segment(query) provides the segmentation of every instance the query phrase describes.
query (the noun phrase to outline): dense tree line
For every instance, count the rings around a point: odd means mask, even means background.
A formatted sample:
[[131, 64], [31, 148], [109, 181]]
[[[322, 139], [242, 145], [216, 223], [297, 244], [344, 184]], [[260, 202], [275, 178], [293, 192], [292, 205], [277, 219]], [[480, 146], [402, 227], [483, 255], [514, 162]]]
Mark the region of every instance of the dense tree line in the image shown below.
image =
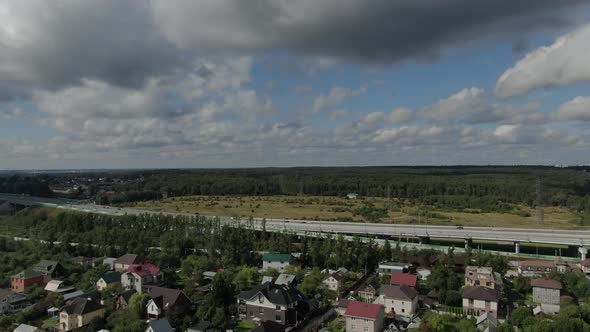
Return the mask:
[[52, 197], [53, 193], [50, 189], [47, 181], [43, 177], [29, 176], [16, 176], [9, 176], [4, 177], [0, 176], [0, 193], [6, 193], [25, 194], [33, 196]]

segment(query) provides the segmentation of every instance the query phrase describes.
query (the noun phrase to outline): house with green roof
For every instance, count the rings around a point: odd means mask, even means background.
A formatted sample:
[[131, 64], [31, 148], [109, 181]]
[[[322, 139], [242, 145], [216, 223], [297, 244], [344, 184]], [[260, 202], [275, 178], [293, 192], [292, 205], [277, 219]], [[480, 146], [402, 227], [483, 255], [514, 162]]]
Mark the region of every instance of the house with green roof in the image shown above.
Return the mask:
[[288, 266], [300, 266], [299, 261], [289, 253], [267, 253], [262, 256], [263, 266], [263, 270], [271, 269], [275, 269], [280, 272], [284, 272]]
[[98, 291], [102, 291], [108, 287], [109, 286], [122, 283], [121, 282], [121, 272], [109, 271], [102, 275], [100, 279], [96, 282], [96, 286]]
[[43, 274], [47, 277], [46, 282], [53, 278], [63, 277], [65, 271], [63, 267], [60, 263], [56, 261], [46, 260], [42, 260], [34, 265], [31, 269], [39, 272]]
[[11, 287], [14, 292], [18, 293], [22, 293], [26, 291], [35, 285], [42, 287], [44, 287], [45, 283], [45, 276], [44, 274], [32, 269], [27, 269], [17, 274], [12, 276], [11, 281]]

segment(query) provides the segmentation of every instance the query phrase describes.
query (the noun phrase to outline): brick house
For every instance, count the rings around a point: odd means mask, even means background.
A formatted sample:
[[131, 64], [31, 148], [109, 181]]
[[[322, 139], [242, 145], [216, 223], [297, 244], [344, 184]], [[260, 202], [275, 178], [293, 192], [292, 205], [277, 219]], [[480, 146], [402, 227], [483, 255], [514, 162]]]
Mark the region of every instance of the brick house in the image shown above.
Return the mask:
[[115, 271], [123, 273], [128, 271], [129, 266], [134, 265], [139, 265], [144, 263], [144, 259], [141, 257], [137, 255], [133, 254], [126, 254], [116, 259], [115, 262], [114, 267]]
[[94, 319], [104, 317], [105, 309], [103, 305], [85, 298], [76, 298], [60, 309], [59, 324], [59, 329], [62, 331], [69, 331], [80, 328], [89, 324]]
[[11, 288], [14, 292], [18, 293], [22, 293], [26, 291], [35, 285], [43, 288], [46, 282], [46, 276], [42, 273], [31, 269], [27, 269], [11, 277]]
[[549, 279], [532, 279], [531, 283], [533, 295], [533, 302], [538, 303], [541, 307], [542, 311], [546, 313], [556, 313], [560, 311], [560, 305], [562, 284], [558, 281]]
[[385, 285], [380, 288], [378, 298], [372, 303], [384, 305], [385, 314], [389, 316], [405, 316], [410, 317], [414, 315], [418, 306], [418, 293], [415, 289], [405, 285]]
[[384, 306], [377, 304], [371, 304], [355, 301], [350, 302], [346, 311], [344, 314], [346, 330], [348, 332], [380, 332], [383, 330], [384, 320]]
[[464, 288], [463, 293], [463, 311], [467, 314], [479, 316], [486, 312], [490, 312], [495, 317], [497, 317], [498, 307], [498, 303], [500, 299], [500, 292], [486, 287], [478, 286], [473, 287], [469, 286]]

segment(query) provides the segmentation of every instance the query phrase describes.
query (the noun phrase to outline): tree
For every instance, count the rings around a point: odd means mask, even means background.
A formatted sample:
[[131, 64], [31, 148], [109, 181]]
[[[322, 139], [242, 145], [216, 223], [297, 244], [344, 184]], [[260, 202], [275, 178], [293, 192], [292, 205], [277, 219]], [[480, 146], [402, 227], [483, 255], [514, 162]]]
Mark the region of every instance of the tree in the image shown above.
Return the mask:
[[141, 318], [145, 317], [146, 311], [146, 307], [148, 300], [149, 302], [150, 297], [148, 294], [142, 293], [136, 293], [130, 298], [129, 305], [130, 310], [134, 312], [137, 316]]
[[107, 324], [113, 332], [144, 332], [143, 324], [140, 318], [135, 311], [130, 308], [125, 308], [114, 312], [109, 316], [107, 320]]
[[516, 308], [512, 313], [511, 320], [512, 324], [513, 324], [519, 327], [523, 327], [524, 324], [527, 319], [528, 318], [533, 317], [533, 313], [531, 309], [525, 306], [523, 306]]
[[260, 279], [260, 275], [255, 267], [243, 266], [233, 278], [233, 282], [237, 287], [239, 291], [244, 291], [248, 289], [253, 285], [259, 283]]
[[215, 313], [212, 320], [213, 325], [219, 328], [220, 328], [224, 327], [227, 321], [227, 317], [224, 309], [222, 308], [215, 308]]

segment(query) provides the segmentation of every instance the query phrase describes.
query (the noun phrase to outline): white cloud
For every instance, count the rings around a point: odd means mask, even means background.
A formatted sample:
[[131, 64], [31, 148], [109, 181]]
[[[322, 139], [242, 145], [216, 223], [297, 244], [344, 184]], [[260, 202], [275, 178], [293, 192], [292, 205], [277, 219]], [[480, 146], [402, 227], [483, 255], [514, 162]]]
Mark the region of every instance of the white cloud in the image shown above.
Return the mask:
[[555, 116], [558, 120], [569, 121], [590, 121], [590, 96], [579, 96], [561, 105], [561, 106]]
[[323, 110], [336, 107], [340, 105], [345, 101], [355, 97], [361, 96], [367, 92], [366, 85], [355, 90], [349, 88], [343, 87], [335, 87], [326, 95], [321, 95], [316, 98], [313, 103], [313, 107], [312, 112], [317, 113]]
[[552, 45], [539, 48], [529, 53], [512, 67], [502, 74], [496, 85], [496, 95], [506, 97], [525, 94], [533, 90], [590, 81], [590, 64], [588, 50], [590, 43], [590, 25], [583, 25], [576, 30], [557, 39]]
[[21, 108], [16, 107], [12, 107], [7, 110], [1, 110], [0, 108], [0, 120], [13, 120], [21, 117], [24, 113]]
[[329, 114], [329, 119], [331, 120], [335, 120], [344, 117], [348, 116], [351, 113], [344, 109], [339, 109], [334, 111]]

